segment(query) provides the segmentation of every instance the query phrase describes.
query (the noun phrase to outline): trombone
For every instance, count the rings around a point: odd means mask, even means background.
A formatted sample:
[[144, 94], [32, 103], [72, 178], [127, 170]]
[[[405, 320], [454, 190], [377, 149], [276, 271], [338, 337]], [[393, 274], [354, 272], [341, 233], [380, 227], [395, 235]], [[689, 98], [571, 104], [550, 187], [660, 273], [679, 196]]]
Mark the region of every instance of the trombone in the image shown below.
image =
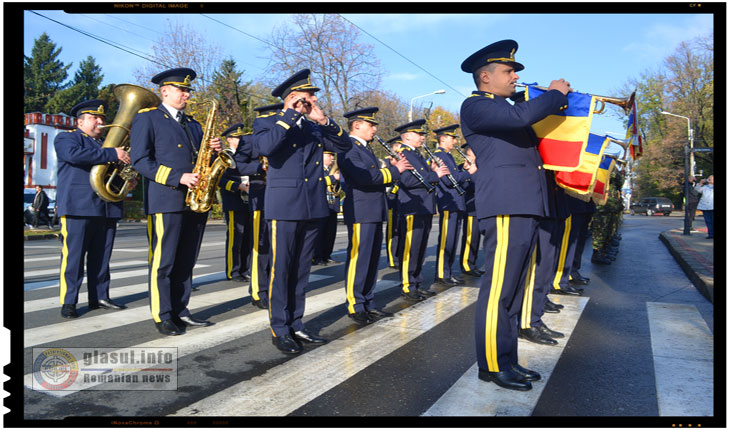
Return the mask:
[[[622, 98], [602, 96], [598, 95], [588, 94], [596, 98], [597, 101], [601, 102], [601, 107], [593, 112], [595, 114], [600, 114], [604, 113], [605, 103], [609, 103], [617, 105], [621, 107], [625, 112], [625, 113], [629, 114], [634, 103], [636, 91], [635, 91], [628, 97]], [[536, 88], [545, 91], [549, 89], [542, 86], [532, 85]], [[528, 87], [528, 85], [524, 84], [517, 83], [514, 85], [521, 87]]]

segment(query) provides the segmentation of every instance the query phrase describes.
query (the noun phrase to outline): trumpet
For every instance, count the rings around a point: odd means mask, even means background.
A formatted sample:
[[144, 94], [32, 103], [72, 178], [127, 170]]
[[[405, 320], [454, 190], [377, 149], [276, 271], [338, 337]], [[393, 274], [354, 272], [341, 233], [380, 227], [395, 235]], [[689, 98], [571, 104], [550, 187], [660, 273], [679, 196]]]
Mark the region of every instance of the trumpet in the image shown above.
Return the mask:
[[[458, 183], [450, 172], [447, 176], [453, 187], [459, 195], [463, 195], [465, 192]], [[444, 165], [442, 160], [436, 157], [433, 153], [428, 147], [424, 141], [423, 147], [428, 154], [431, 159], [440, 167]]]
[[[427, 182], [419, 172], [413, 169], [408, 169], [413, 175], [426, 189], [428, 193], [433, 192], [436, 188], [435, 186]], [[392, 157], [398, 161], [402, 158], [399, 154], [391, 149], [386, 142], [382, 140], [379, 136], [375, 135], [374, 137], [384, 148], [389, 156]]]
[[[617, 105], [621, 107], [625, 112], [625, 113], [629, 114], [634, 103], [635, 96], [636, 90], [628, 97], [622, 98], [602, 96], [598, 95], [588, 94], [596, 98], [597, 101], [601, 102], [601, 107], [593, 112], [595, 114], [603, 114], [605, 107], [605, 103], [609, 103]], [[549, 89], [541, 86], [534, 85], [535, 88], [546, 91]], [[522, 87], [526, 87], [529, 86], [525, 84], [515, 83], [515, 86]]]

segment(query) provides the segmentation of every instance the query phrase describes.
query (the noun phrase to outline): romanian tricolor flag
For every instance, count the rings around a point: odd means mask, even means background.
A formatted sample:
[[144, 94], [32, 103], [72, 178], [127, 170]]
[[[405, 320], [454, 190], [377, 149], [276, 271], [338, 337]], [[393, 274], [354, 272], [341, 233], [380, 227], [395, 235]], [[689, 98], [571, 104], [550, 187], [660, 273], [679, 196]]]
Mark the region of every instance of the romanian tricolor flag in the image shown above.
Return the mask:
[[555, 175], [556, 183], [568, 191], [570, 195], [586, 196], [581, 200], [586, 200], [590, 198], [592, 192], [596, 181], [597, 172], [602, 159], [603, 154], [609, 143], [609, 138], [606, 136], [601, 136], [591, 133], [580, 157], [580, 165], [573, 171], [557, 171]]
[[[581, 161], [581, 157], [585, 152], [596, 101], [594, 95], [572, 92], [568, 96], [568, 108], [558, 113], [550, 115], [532, 126], [537, 135], [539, 143], [538, 150], [542, 158], [544, 168], [559, 171], [573, 171], [579, 168]], [[533, 99], [547, 91], [534, 86], [527, 85], [525, 95], [525, 100]]]
[[596, 173], [596, 179], [594, 187], [592, 191], [592, 198], [597, 205], [604, 205], [608, 197], [609, 186], [610, 182], [610, 175], [616, 163], [615, 159], [604, 155]]
[[629, 115], [626, 137], [627, 140], [631, 139], [631, 145], [629, 149], [631, 155], [633, 159], [637, 159], [641, 154], [643, 149], [641, 136], [638, 125], [638, 118], [636, 102], [634, 101], [631, 108], [631, 112]]

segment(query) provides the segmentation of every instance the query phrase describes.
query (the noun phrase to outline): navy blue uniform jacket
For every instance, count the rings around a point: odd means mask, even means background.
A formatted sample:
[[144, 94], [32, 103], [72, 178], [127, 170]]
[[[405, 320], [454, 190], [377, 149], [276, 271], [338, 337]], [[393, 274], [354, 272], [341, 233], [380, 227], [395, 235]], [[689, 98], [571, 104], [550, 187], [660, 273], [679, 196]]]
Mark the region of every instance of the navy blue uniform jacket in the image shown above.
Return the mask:
[[113, 218], [122, 218], [122, 202], [112, 203], [102, 199], [92, 190], [90, 182], [90, 170], [95, 165], [117, 161], [116, 149], [112, 148], [102, 148], [101, 144], [80, 130], [76, 129], [72, 131], [59, 133], [54, 140], [54, 145], [58, 162], [56, 200], [57, 216], [95, 216]]
[[[237, 171], [238, 176], [249, 176], [249, 205], [251, 211], [264, 210], [264, 199], [266, 182], [265, 177], [266, 172], [263, 169], [263, 165], [259, 160], [258, 154], [254, 153], [252, 134], [241, 136], [239, 144], [234, 155], [237, 168], [228, 170]], [[224, 188], [222, 183], [221, 188]]]
[[[432, 215], [436, 213], [436, 191], [428, 193], [425, 187], [414, 175], [409, 173], [401, 175], [399, 182], [398, 199], [398, 216], [418, 214], [423, 215]], [[434, 185], [439, 182], [438, 175], [432, 171], [425, 159], [415, 150], [404, 144], [398, 150], [411, 164], [421, 175], [425, 181]]]
[[512, 105], [504, 98], [487, 92], [475, 91], [463, 103], [461, 109], [461, 130], [467, 142], [476, 154], [476, 161], [479, 171], [475, 194], [476, 200], [477, 218], [483, 218], [500, 215], [532, 215], [542, 217], [549, 213], [545, 176], [542, 167], [542, 160], [537, 149], [537, 137], [530, 126], [555, 112], [567, 104], [567, 97], [557, 90], [551, 90], [534, 99]]
[[346, 197], [343, 202], [343, 212], [345, 224], [362, 223], [374, 223], [387, 221], [388, 207], [385, 193], [386, 185], [400, 179], [400, 174], [397, 168], [389, 163], [386, 168], [380, 168], [379, 160], [372, 151], [352, 137], [353, 148], [338, 157], [338, 164], [344, 180], [343, 187]]
[[304, 118], [301, 123], [301, 128], [295, 124], [303, 116], [294, 110], [288, 109], [271, 116], [258, 118], [254, 123], [253, 143], [255, 153], [268, 157], [267, 184], [264, 211], [266, 219], [287, 220], [309, 220], [329, 216], [322, 163], [324, 150], [340, 153], [348, 151], [352, 146], [350, 139], [331, 118], [327, 126], [321, 126]]
[[177, 212], [186, 210], [185, 200], [188, 187], [179, 184], [183, 173], [192, 173], [194, 166], [194, 152], [199, 147], [203, 137], [202, 125], [187, 115], [183, 118], [192, 137], [192, 142], [183, 128], [166, 110], [162, 104], [158, 108], [143, 109], [134, 117], [130, 133], [131, 137], [130, 152], [133, 168], [139, 172], [144, 178], [145, 195], [144, 204], [146, 214]]
[[[439, 179], [440, 181], [437, 190], [437, 204], [440, 212], [447, 211], [457, 211], [466, 212], [465, 195], [460, 196], [446, 175]], [[466, 189], [467, 183], [471, 181], [471, 175], [467, 172], [459, 169], [452, 155], [444, 151], [439, 147], [433, 151], [435, 156], [442, 160], [449, 169], [451, 174], [462, 189]]]

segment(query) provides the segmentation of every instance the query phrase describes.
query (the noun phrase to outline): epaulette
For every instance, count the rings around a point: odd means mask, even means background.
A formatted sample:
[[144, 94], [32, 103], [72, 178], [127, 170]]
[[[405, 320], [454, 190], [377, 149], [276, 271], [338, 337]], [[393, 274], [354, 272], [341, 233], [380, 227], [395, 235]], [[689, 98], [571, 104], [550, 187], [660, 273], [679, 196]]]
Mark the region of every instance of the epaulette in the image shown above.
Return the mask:
[[404, 145], [405, 146], [402, 146], [395, 150], [398, 152], [402, 152], [408, 148], [410, 147], [408, 147]]
[[[277, 115], [277, 114], [277, 112], [269, 112], [271, 113], [261, 115], [256, 118], [266, 118], [272, 116]], [[279, 112], [278, 115], [283, 116], [283, 112]]]
[[486, 92], [483, 93], [485, 94], [474, 93], [469, 96], [470, 97], [481, 96], [486, 97], [492, 99], [494, 99], [494, 95], [490, 93]]
[[138, 113], [142, 113], [150, 111], [155, 110], [158, 108], [157, 107], [153, 107], [149, 108], [140, 109], [138, 112]]

